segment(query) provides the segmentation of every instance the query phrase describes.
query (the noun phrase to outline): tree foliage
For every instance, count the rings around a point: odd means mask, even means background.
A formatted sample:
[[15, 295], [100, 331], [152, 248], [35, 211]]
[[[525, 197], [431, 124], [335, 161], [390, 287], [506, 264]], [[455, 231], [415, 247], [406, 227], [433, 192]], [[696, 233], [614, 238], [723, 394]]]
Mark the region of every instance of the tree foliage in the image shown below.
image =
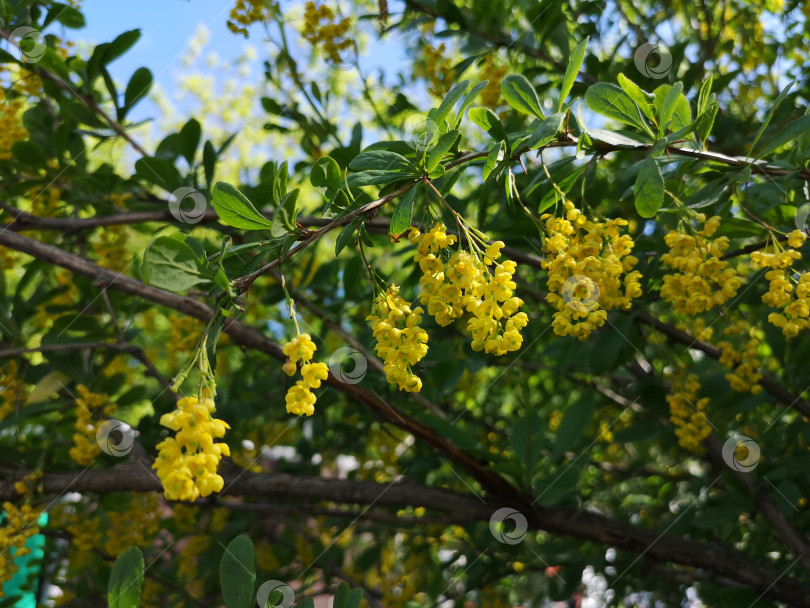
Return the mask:
[[[788, 0], [731, 0], [721, 3], [432, 1], [283, 4], [238, 0], [227, 18], [232, 33], [267, 40], [261, 82], [241, 82], [232, 103], [217, 104], [206, 81], [190, 76], [184, 86], [205, 101], [199, 112], [175, 111], [176, 125], [157, 136], [130, 116], [151, 93], [159, 108], [167, 104], [147, 67], [117, 83], [108, 66], [139, 42], [138, 29], [87, 49], [74, 46], [86, 21], [79, 5], [36, 0], [0, 2], [0, 150], [0, 496], [4, 502], [0, 575], [9, 606], [48, 580], [60, 605], [313, 606], [334, 593], [334, 606], [535, 606], [587, 597], [597, 605], [680, 605], [688, 595], [713, 606], [810, 606], [808, 527], [810, 273], [807, 266], [810, 165], [806, 5]], [[409, 56], [404, 65], [367, 73], [363, 56], [388, 44]], [[227, 127], [260, 114], [264, 129]]]

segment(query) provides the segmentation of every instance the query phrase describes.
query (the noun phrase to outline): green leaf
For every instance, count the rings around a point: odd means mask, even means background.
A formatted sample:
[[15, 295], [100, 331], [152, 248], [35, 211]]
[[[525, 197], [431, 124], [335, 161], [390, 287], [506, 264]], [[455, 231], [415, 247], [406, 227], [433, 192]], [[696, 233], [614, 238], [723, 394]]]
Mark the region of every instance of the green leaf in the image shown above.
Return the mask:
[[138, 547], [131, 547], [116, 558], [110, 577], [108, 585], [107, 599], [109, 608], [137, 608], [140, 604], [140, 600], [143, 583], [144, 571], [144, 563], [141, 551]]
[[340, 253], [348, 244], [352, 242], [354, 234], [360, 224], [360, 220], [356, 219], [342, 229], [336, 240], [335, 255], [337, 258]]
[[591, 399], [582, 398], [575, 402], [566, 410], [557, 432], [554, 445], [552, 452], [552, 460], [556, 460], [567, 450], [572, 447], [576, 440], [582, 435], [592, 416], [594, 408], [594, 403]]
[[254, 559], [254, 546], [248, 537], [241, 535], [233, 539], [226, 549], [220, 562], [220, 581], [223, 599], [227, 608], [252, 608], [254, 599], [255, 581], [256, 577]]
[[[789, 91], [795, 83], [795, 81], [791, 81], [788, 85], [786, 85], [774, 102], [770, 110], [766, 116], [751, 145], [750, 150], [753, 152], [759, 140], [772, 119], [776, 111], [783, 101]], [[766, 152], [760, 152], [757, 158], [764, 156]]]
[[654, 92], [655, 98], [654, 102], [659, 118], [659, 134], [663, 134], [667, 128], [672, 131], [676, 131], [685, 127], [692, 122], [689, 104], [682, 92], [683, 87], [681, 83], [677, 83], [674, 85], [662, 85], [656, 88]]
[[214, 177], [215, 167], [217, 155], [210, 140], [207, 139], [203, 147], [203, 165], [206, 182], [210, 190]]
[[200, 124], [196, 119], [192, 118], [181, 128], [178, 139], [178, 143], [181, 153], [191, 166], [193, 163], [195, 154], [201, 138], [201, 128]]
[[557, 111], [561, 112], [564, 105], [565, 98], [567, 97], [571, 90], [578, 74], [584, 57], [589, 38], [585, 37], [574, 49], [569, 60], [560, 90], [560, 96]]
[[44, 22], [44, 27], [55, 20], [67, 27], [73, 29], [82, 29], [86, 24], [84, 16], [79, 10], [69, 5], [60, 3], [51, 3], [51, 7], [47, 16]]
[[394, 211], [389, 227], [389, 235], [396, 238], [405, 232], [410, 227], [417, 187], [412, 188], [401, 197]]
[[141, 37], [141, 29], [135, 29], [123, 33], [118, 36], [110, 43], [103, 55], [102, 60], [103, 64], [107, 65], [127, 52]]
[[441, 162], [445, 154], [453, 147], [459, 136], [459, 131], [452, 130], [440, 137], [436, 142], [435, 146], [428, 153], [426, 164], [426, 171], [429, 173], [435, 169]]
[[350, 590], [348, 585], [346, 582], [342, 582], [337, 589], [334, 600], [333, 608], [358, 608], [363, 598], [363, 591], [361, 588], [357, 588]]
[[654, 217], [663, 203], [664, 197], [664, 180], [657, 163], [653, 157], [647, 157], [641, 163], [636, 179], [634, 187], [635, 206], [636, 210], [641, 217], [650, 218]]
[[622, 89], [637, 105], [646, 117], [652, 122], [655, 116], [653, 102], [655, 96], [643, 90], [637, 85], [625, 76], [624, 74], [620, 73], [617, 78], [619, 84]]
[[652, 136], [652, 132], [644, 121], [637, 105], [620, 87], [607, 83], [597, 83], [588, 88], [585, 95], [585, 99], [589, 108], [598, 113], [628, 125], [640, 128]]
[[530, 150], [536, 149], [546, 145], [555, 139], [562, 126], [566, 114], [561, 112], [553, 114], [539, 124], [530, 137], [527, 143]]
[[505, 156], [505, 143], [502, 141], [494, 144], [490, 147], [488, 155], [483, 168], [483, 172], [482, 176], [484, 181], [486, 181], [492, 173], [498, 164], [502, 161]]
[[315, 189], [329, 202], [334, 200], [341, 186], [341, 173], [340, 168], [337, 162], [329, 156], [325, 156], [318, 159], [312, 168], [310, 175], [310, 182]]
[[460, 107], [455, 120], [454, 128], [457, 129], [460, 124], [465, 112], [472, 104], [483, 89], [488, 85], [488, 81], [486, 80], [474, 86], [466, 96]]
[[454, 85], [445, 97], [440, 105], [431, 118], [438, 125], [441, 130], [444, 130], [444, 123], [446, 118], [455, 104], [466, 92], [469, 85], [469, 81], [465, 80]]
[[780, 147], [793, 140], [798, 138], [810, 129], [810, 115], [804, 115], [791, 122], [783, 128], [771, 139], [764, 144], [763, 148], [756, 156], [757, 159], [766, 156]]
[[259, 213], [245, 195], [232, 185], [219, 181], [212, 190], [212, 203], [220, 219], [226, 224], [235, 228], [250, 230], [260, 230], [272, 227], [272, 222]]
[[539, 99], [535, 89], [525, 76], [518, 74], [512, 74], [505, 77], [501, 84], [501, 94], [511, 107], [520, 112], [541, 119], [545, 118], [541, 108]]
[[361, 153], [350, 162], [349, 169], [356, 171], [377, 170], [405, 172], [408, 173], [413, 172], [417, 169], [413, 164], [404, 157], [394, 152], [382, 150], [375, 150]]
[[719, 109], [719, 104], [713, 101], [701, 115], [698, 123], [695, 129], [697, 137], [702, 147], [705, 147], [705, 143], [712, 130], [717, 113]]
[[44, 168], [47, 163], [47, 155], [44, 149], [36, 142], [29, 140], [16, 141], [12, 144], [11, 151], [14, 159], [24, 165], [38, 168]]
[[708, 108], [711, 97], [710, 95], [713, 82], [713, 76], [710, 74], [704, 81], [701, 86], [698, 97], [697, 106], [697, 114], [700, 115]]
[[496, 115], [489, 109], [481, 107], [477, 107], [469, 110], [468, 114], [471, 120], [477, 125], [486, 131], [497, 141], [507, 141], [507, 135], [505, 129]]
[[276, 237], [284, 235], [287, 232], [297, 232], [296, 220], [297, 214], [297, 200], [299, 189], [297, 188], [285, 195], [280, 204], [275, 211], [271, 229], [271, 234]]
[[143, 282], [159, 288], [175, 292], [182, 292], [199, 283], [206, 281], [207, 277], [201, 273], [196, 254], [191, 247], [182, 241], [168, 236], [161, 236], [152, 241], [146, 248], [141, 269], [141, 275]]
[[153, 82], [153, 77], [151, 71], [145, 67], [140, 67], [133, 75], [130, 79], [125, 91], [124, 100], [124, 107], [127, 111], [134, 106], [138, 101], [148, 94]]
[[402, 179], [419, 177], [421, 175], [415, 172], [405, 173], [398, 171], [374, 170], [368, 170], [348, 175], [347, 182], [350, 187], [355, 187], [382, 184], [387, 184]]
[[137, 176], [149, 183], [156, 185], [169, 192], [176, 190], [181, 184], [181, 178], [178, 171], [172, 162], [165, 159], [150, 157], [144, 157], [136, 161], [135, 166]]

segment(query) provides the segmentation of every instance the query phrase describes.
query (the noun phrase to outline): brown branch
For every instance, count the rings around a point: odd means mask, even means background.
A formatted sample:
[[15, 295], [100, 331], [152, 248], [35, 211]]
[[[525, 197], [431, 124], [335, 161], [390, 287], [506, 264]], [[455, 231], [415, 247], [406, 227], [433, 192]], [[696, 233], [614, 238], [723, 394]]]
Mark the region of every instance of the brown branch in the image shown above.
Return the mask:
[[[442, 513], [448, 513], [465, 522], [488, 522], [496, 509], [506, 506], [514, 507], [525, 516], [530, 528], [598, 543], [639, 554], [655, 561], [704, 569], [748, 587], [792, 606], [810, 607], [810, 586], [716, 543], [705, 543], [676, 537], [613, 520], [597, 513], [560, 507], [539, 507], [498, 497], [483, 498], [402, 481], [386, 484], [362, 481], [316, 478], [283, 474], [263, 474], [243, 473], [235, 478], [226, 477], [224, 496], [253, 497], [282, 502], [321, 502], [398, 507], [421, 507]], [[66, 491], [102, 493], [117, 491], [145, 492], [160, 491], [160, 482], [142, 466], [125, 463], [109, 469], [95, 469], [78, 472], [45, 473], [41, 480], [41, 490], [46, 494], [60, 494]], [[0, 500], [19, 499], [13, 485], [16, 479], [0, 479]]]
[[145, 368], [145, 373], [154, 378], [166, 389], [170, 388], [172, 382], [159, 372], [140, 347], [125, 343], [90, 342], [86, 343], [73, 343], [41, 345], [36, 347], [5, 348], [0, 350], [0, 359], [17, 356], [28, 353], [71, 352], [82, 350], [105, 349], [122, 351], [130, 355], [141, 363]]

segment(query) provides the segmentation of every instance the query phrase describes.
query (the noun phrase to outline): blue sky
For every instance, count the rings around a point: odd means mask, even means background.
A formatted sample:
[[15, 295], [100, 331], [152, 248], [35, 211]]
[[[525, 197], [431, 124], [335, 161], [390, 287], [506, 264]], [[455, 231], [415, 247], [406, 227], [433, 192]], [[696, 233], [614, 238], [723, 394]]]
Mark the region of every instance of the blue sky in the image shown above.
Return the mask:
[[[261, 25], [251, 27], [249, 40], [230, 32], [225, 25], [235, 0], [142, 0], [134, 2], [124, 2], [113, 0], [84, 0], [82, 7], [88, 25], [84, 29], [71, 33], [71, 38], [97, 44], [110, 41], [123, 32], [132, 29], [141, 29], [143, 35], [132, 49], [109, 66], [115, 81], [126, 83], [135, 70], [144, 65], [152, 71], [155, 81], [168, 90], [174, 82], [174, 75], [182, 68], [182, 60], [192, 36], [200, 24], [205, 25], [210, 31], [210, 38], [202, 53], [203, 57], [214, 51], [222, 60], [234, 59], [240, 55], [246, 43], [250, 43], [260, 51], [258, 62], [264, 61], [260, 43], [265, 34]], [[403, 47], [395, 33], [382, 41], [372, 36], [370, 47], [359, 60], [365, 74], [383, 67], [389, 75], [407, 61]], [[154, 117], [155, 106], [145, 99], [129, 118], [136, 120]], [[288, 27], [288, 39], [293, 46], [299, 36]], [[291, 3], [282, 1], [282, 9]]]

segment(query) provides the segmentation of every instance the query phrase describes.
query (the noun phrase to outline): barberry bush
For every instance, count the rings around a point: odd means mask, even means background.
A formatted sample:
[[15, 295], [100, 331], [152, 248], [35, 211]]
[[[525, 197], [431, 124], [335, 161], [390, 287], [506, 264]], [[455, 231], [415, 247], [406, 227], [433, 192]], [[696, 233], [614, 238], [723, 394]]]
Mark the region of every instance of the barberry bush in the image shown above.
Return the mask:
[[[222, 19], [237, 46], [246, 38], [264, 45], [231, 63], [214, 58], [200, 68], [205, 31], [193, 40], [174, 91], [155, 84], [146, 66], [118, 83], [108, 66], [140, 42], [137, 29], [95, 46], [81, 42], [85, 16], [77, 1], [7, 0], [0, 3], [0, 486], [0, 605], [93, 606], [537, 607], [559, 602], [580, 606], [810, 606], [810, 370], [810, 187], [809, 8], [792, 0], [729, 0], [723, 3], [542, 1], [283, 2], [239, 0]], [[380, 48], [405, 59], [368, 69]], [[131, 118], [137, 105], [154, 110], [154, 125]], [[261, 74], [250, 71], [250, 58], [263, 60]]]

